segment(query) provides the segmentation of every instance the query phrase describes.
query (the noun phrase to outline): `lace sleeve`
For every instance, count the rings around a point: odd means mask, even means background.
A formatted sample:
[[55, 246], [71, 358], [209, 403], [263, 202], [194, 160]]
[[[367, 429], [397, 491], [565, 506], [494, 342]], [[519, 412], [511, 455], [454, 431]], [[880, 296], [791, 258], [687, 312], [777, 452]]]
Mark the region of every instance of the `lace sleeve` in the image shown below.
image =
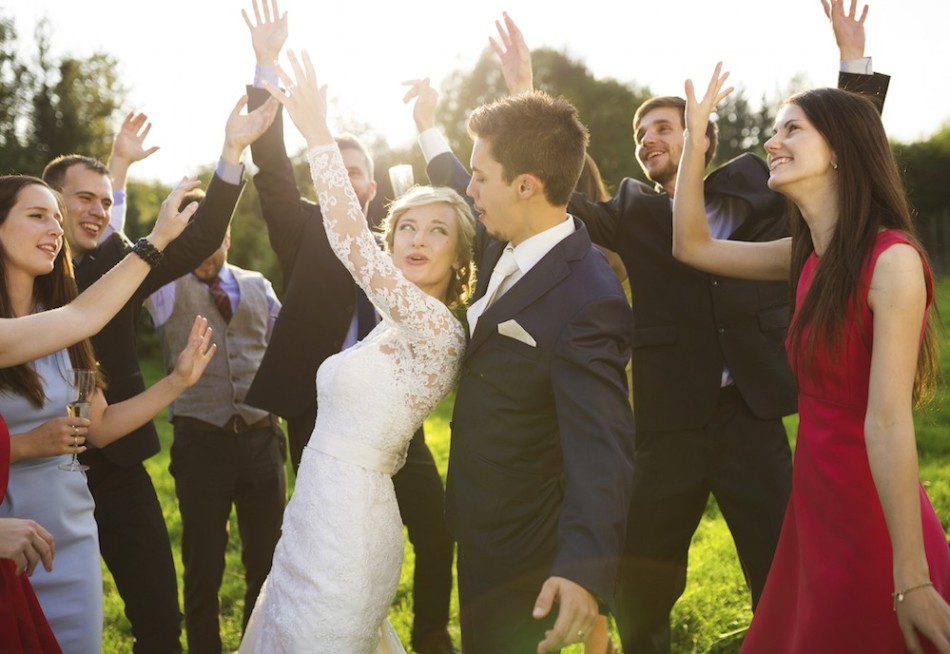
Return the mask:
[[370, 230], [357, 197], [350, 183], [342, 157], [336, 144], [315, 146], [307, 154], [326, 232], [330, 246], [379, 312], [419, 336], [426, 337], [442, 334], [451, 329], [452, 315], [442, 302], [426, 294], [414, 284], [406, 280], [394, 264], [391, 257], [381, 250]]

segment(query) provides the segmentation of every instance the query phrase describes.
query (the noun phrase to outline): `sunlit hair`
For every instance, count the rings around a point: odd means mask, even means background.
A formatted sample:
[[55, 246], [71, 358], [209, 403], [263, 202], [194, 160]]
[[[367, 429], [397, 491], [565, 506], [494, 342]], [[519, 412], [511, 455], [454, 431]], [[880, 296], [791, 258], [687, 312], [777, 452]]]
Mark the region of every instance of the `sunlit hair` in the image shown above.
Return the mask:
[[354, 135], [348, 133], [337, 135], [334, 139], [340, 150], [349, 149], [355, 150], [362, 154], [367, 166], [368, 180], [373, 180], [375, 166], [374, 161], [364, 144]]
[[[673, 108], [679, 112], [681, 125], [685, 130], [685, 115], [686, 101], [682, 98], [675, 96], [658, 96], [647, 100], [636, 110], [633, 121], [634, 138], [639, 146], [639, 141], [636, 136], [639, 130], [642, 119], [649, 112], [659, 108]], [[707, 122], [706, 135], [709, 141], [709, 146], [705, 153], [705, 165], [709, 165], [715, 156], [718, 147], [719, 135], [718, 124], [711, 120]], [[677, 166], [679, 162], [675, 162]]]
[[[820, 88], [793, 95], [784, 102], [800, 107], [811, 124], [825, 139], [836, 158], [838, 217], [832, 236], [810, 287], [789, 330], [791, 343], [813, 354], [818, 348], [832, 356], [840, 349], [846, 326], [845, 321], [849, 305], [856, 308], [859, 294], [858, 281], [881, 229], [901, 230], [922, 251], [898, 167], [881, 121], [879, 110], [871, 100], [859, 94], [833, 88]], [[929, 315], [918, 359], [914, 396], [919, 401], [928, 397], [934, 385], [937, 368], [932, 324]], [[815, 249], [810, 233], [799, 209], [792, 204], [789, 209], [792, 235], [792, 288], [796, 286], [806, 261]]]
[[458, 227], [458, 239], [456, 243], [456, 258], [461, 264], [450, 283], [446, 294], [445, 303], [451, 308], [465, 304], [469, 299], [475, 280], [475, 274], [473, 258], [473, 246], [475, 234], [475, 221], [468, 204], [458, 193], [447, 187], [415, 186], [389, 205], [388, 212], [381, 225], [386, 251], [391, 253], [394, 245], [395, 231], [401, 217], [410, 209], [435, 204], [444, 204], [450, 207], [455, 214]]
[[68, 169], [76, 165], [80, 165], [87, 169], [98, 173], [111, 179], [111, 173], [106, 165], [93, 158], [76, 154], [60, 155], [46, 165], [42, 175], [44, 181], [52, 188], [61, 192], [63, 188]]
[[579, 178], [576, 184], [575, 191], [582, 193], [592, 202], [600, 202], [608, 200], [610, 196], [604, 184], [599, 168], [594, 160], [589, 153], [585, 153], [585, 158], [583, 167]]
[[[66, 304], [75, 298], [78, 294], [67, 245], [64, 238], [62, 248], [55, 259], [52, 272], [35, 278], [33, 289], [34, 304], [37, 310], [52, 309]], [[22, 364], [17, 366], [0, 368], [0, 390], [24, 396], [37, 408], [42, 408], [46, 399], [41, 380], [31, 365]], [[22, 190], [33, 185], [40, 186], [50, 191], [56, 199], [60, 215], [65, 215], [65, 206], [61, 196], [40, 178], [18, 175], [0, 176], [0, 225], [4, 224], [17, 201]], [[96, 369], [96, 362], [91, 344], [87, 338], [68, 348], [70, 359], [74, 368]], [[0, 240], [0, 318], [14, 318], [6, 277], [6, 252]]]
[[492, 158], [502, 165], [503, 180], [509, 184], [520, 174], [532, 174], [541, 180], [546, 198], [553, 206], [566, 206], [574, 189], [582, 168], [589, 137], [587, 128], [580, 122], [576, 108], [564, 98], [550, 96], [540, 90], [504, 98], [476, 109], [468, 120], [469, 135], [487, 141]]

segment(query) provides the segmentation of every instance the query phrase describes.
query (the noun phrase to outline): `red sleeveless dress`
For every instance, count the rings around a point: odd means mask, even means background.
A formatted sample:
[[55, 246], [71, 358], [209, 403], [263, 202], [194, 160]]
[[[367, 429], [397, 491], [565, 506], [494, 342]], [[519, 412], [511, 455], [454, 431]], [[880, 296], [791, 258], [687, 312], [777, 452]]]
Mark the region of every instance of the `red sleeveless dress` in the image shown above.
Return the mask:
[[[25, 653], [60, 654], [61, 650], [51, 630], [36, 598], [28, 577], [23, 574], [18, 575], [13, 561], [9, 559], [0, 559], [0, 654], [20, 654]], [[7, 426], [0, 415], [0, 501], [2, 501], [7, 487], [10, 465], [10, 440]]]
[[[792, 365], [798, 378], [800, 422], [793, 468], [793, 487], [775, 557], [759, 604], [743, 646], [743, 654], [902, 653], [907, 651], [892, 605], [893, 577], [890, 537], [868, 463], [863, 426], [867, 407], [873, 330], [872, 315], [867, 306], [868, 289], [878, 256], [891, 245], [909, 241], [902, 232], [890, 230], [880, 233], [858, 283], [859, 303], [848, 311], [844, 356], [836, 361], [789, 346]], [[950, 554], [945, 533], [922, 486], [918, 487], [923, 536], [932, 582], [944, 598], [950, 597]], [[818, 259], [814, 254], [806, 263], [798, 285], [796, 306], [800, 306], [815, 275]], [[933, 298], [932, 274], [925, 264], [928, 308]], [[922, 636], [925, 651], [936, 651]]]

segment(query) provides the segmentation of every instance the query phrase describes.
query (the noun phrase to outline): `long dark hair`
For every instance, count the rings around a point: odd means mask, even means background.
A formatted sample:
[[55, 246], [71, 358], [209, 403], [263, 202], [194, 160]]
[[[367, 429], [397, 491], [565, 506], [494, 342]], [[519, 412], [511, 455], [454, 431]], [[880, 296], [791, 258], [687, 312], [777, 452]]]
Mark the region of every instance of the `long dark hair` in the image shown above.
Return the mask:
[[[792, 347], [805, 347], [808, 352], [821, 351], [833, 357], [840, 349], [846, 326], [847, 309], [858, 302], [857, 283], [881, 229], [901, 230], [923, 253], [896, 162], [876, 107], [867, 97], [839, 89], [821, 88], [798, 93], [785, 101], [802, 109], [809, 121], [824, 137], [837, 158], [838, 219], [826, 252], [822, 256], [813, 281], [789, 329]], [[934, 385], [937, 368], [932, 322], [928, 316], [918, 360], [914, 392], [915, 399], [920, 400], [928, 396]], [[794, 288], [814, 247], [809, 230], [800, 211], [790, 202], [790, 224], [792, 235], [791, 273]]]
[[[67, 246], [64, 239], [63, 247], [56, 257], [51, 273], [36, 277], [34, 281], [33, 296], [36, 306], [44, 310], [56, 308], [65, 305], [79, 295]], [[11, 392], [24, 396], [39, 409], [44, 405], [46, 398], [42, 383], [33, 366], [28, 363], [0, 369], [0, 390]], [[65, 215], [65, 207], [60, 195], [41, 179], [22, 175], [0, 176], [0, 226], [4, 223], [13, 207], [17, 202], [21, 191], [28, 186], [37, 185], [48, 189], [56, 198], [61, 215]], [[92, 346], [87, 338], [68, 348], [71, 362], [74, 368], [97, 369], [96, 362]], [[6, 252], [0, 242], [0, 314], [0, 318], [14, 318], [5, 275]]]

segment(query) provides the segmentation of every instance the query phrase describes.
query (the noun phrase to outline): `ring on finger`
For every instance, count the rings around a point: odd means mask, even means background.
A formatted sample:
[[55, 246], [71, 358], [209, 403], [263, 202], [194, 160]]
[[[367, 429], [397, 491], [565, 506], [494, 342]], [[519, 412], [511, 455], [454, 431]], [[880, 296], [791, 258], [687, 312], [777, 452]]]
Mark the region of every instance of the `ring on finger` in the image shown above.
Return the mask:
[[583, 640], [585, 636], [585, 635], [583, 630], [578, 630], [576, 635], [579, 640]]

